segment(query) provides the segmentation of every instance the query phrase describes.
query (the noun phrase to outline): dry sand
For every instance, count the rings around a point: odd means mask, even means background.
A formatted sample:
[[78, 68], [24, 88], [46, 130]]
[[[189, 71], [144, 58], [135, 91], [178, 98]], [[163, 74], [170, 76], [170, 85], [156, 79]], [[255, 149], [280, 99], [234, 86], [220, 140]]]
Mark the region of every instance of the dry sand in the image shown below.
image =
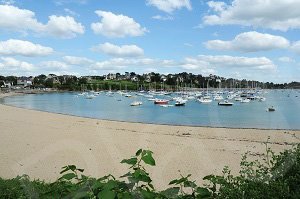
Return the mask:
[[55, 114], [0, 105], [0, 176], [6, 178], [16, 177], [17, 175], [28, 174], [32, 179], [37, 178], [49, 181], [57, 180], [62, 166], [73, 164], [85, 169], [85, 174], [98, 177], [111, 173], [118, 176], [126, 173], [128, 166], [119, 163], [124, 158], [128, 158], [140, 148], [153, 150], [157, 166], [148, 168], [156, 186], [160, 188], [165, 188], [169, 181], [178, 177], [180, 173], [185, 175], [191, 173], [193, 178], [199, 182], [206, 174], [220, 174], [224, 166], [228, 165], [234, 172], [238, 172], [241, 155], [250, 150], [252, 157], [257, 158], [265, 152], [265, 143], [269, 136], [270, 147], [276, 152], [289, 148], [295, 143], [299, 143], [300, 131], [277, 130], [241, 129], [195, 127], [160, 125], [133, 123], [109, 121]]

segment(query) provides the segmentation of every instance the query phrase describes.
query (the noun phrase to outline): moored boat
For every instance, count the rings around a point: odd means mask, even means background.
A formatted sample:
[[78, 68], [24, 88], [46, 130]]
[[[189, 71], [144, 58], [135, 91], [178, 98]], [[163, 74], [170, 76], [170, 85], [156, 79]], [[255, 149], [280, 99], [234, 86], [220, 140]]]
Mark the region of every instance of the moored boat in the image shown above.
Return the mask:
[[125, 97], [131, 97], [133, 96], [129, 94], [125, 94]]
[[216, 95], [213, 99], [216, 101], [220, 101], [224, 99], [221, 95]]
[[207, 104], [212, 102], [212, 99], [205, 97], [204, 97], [197, 100], [201, 103]]
[[221, 102], [219, 102], [218, 105], [221, 106], [231, 106], [235, 103], [230, 102], [227, 100]]
[[96, 97], [95, 95], [86, 95], [86, 99], [92, 99]]
[[161, 99], [156, 99], [154, 102], [154, 104], [168, 104], [169, 100]]
[[241, 101], [239, 102], [243, 101], [243, 98], [239, 97], [234, 98], [235, 101]]
[[135, 101], [131, 103], [130, 106], [139, 106], [143, 104], [141, 101]]
[[182, 100], [184, 99], [180, 100], [177, 100], [175, 104], [175, 106], [185, 106], [187, 100]]
[[265, 97], [261, 97], [260, 96], [259, 101], [262, 102], [266, 101], [266, 98]]
[[244, 103], [249, 103], [250, 101], [250, 99], [249, 99], [245, 98], [247, 99], [243, 99], [239, 102]]
[[272, 106], [273, 107], [269, 107], [268, 110], [270, 112], [274, 112], [275, 110], [276, 109]]

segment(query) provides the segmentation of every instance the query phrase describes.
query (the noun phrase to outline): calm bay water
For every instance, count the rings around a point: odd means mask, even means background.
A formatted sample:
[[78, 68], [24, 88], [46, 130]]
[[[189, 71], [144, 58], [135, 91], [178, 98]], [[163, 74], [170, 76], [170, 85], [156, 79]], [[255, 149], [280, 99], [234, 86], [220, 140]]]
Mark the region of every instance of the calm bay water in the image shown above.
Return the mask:
[[[200, 126], [243, 128], [289, 129], [300, 129], [300, 94], [299, 90], [272, 90], [264, 95], [267, 99], [264, 103], [257, 100], [246, 103], [234, 102], [233, 107], [228, 107], [218, 106], [216, 100], [209, 104], [201, 104], [195, 100], [189, 100], [185, 107], [169, 107], [167, 108], [156, 105], [151, 101], [144, 97], [137, 96], [134, 98], [127, 98], [116, 93], [111, 98], [103, 93], [93, 99], [87, 99], [83, 96], [78, 96], [77, 93], [55, 93], [17, 96], [0, 99], [0, 103], [30, 109], [87, 117], [103, 119], [149, 123]], [[142, 101], [144, 105], [133, 107], [129, 106], [134, 100]], [[274, 112], [266, 112], [267, 108], [272, 106], [277, 110]]]

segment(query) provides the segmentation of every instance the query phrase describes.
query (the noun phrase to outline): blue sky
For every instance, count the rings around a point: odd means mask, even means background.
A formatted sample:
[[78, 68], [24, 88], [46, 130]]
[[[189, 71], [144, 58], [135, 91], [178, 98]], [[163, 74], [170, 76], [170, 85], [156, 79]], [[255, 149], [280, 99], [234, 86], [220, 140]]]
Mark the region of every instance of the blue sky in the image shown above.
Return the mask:
[[133, 71], [139, 73], [155, 72], [166, 73], [190, 72], [203, 75], [214, 74], [226, 77], [245, 78], [251, 80], [282, 82], [300, 81], [300, 40], [299, 36], [300, 22], [300, 0], [291, 0], [287, 1], [277, 0], [236, 0], [228, 1], [180, 0], [53, 0], [46, 1], [30, 0], [0, 0], [0, 75], [33, 75], [53, 73], [58, 74], [93, 75], [100, 75], [115, 72]]

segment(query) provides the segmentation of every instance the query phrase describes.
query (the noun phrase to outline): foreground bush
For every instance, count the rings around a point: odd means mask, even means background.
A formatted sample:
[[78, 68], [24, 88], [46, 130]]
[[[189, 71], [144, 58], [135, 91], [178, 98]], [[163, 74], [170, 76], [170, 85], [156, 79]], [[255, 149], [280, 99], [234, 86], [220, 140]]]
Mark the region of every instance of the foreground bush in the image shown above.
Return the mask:
[[276, 155], [268, 148], [265, 156], [259, 161], [247, 161], [247, 154], [243, 156], [241, 163], [241, 169], [238, 176], [233, 176], [228, 167], [225, 167], [222, 176], [210, 175], [203, 178], [206, 182], [204, 186], [198, 186], [195, 182], [191, 180], [191, 175], [182, 176], [178, 179], [172, 180], [169, 184], [170, 188], [163, 191], [157, 191], [152, 184], [152, 180], [144, 165], [156, 166], [152, 151], [139, 149], [134, 156], [121, 161], [121, 163], [129, 165], [129, 172], [117, 179], [112, 175], [108, 175], [98, 179], [83, 175], [83, 169], [79, 169], [74, 165], [70, 165], [63, 167], [61, 173], [63, 176], [53, 183], [46, 183], [38, 180], [30, 181], [29, 176], [23, 176], [8, 180], [4, 180], [0, 178], [0, 198], [102, 198], [106, 199], [123, 198], [127, 199], [136, 198], [141, 198], [150, 199], [155, 198], [159, 199], [176, 198], [180, 199], [199, 198], [300, 198], [300, 145], [299, 145], [290, 150], [286, 150], [278, 155]]

